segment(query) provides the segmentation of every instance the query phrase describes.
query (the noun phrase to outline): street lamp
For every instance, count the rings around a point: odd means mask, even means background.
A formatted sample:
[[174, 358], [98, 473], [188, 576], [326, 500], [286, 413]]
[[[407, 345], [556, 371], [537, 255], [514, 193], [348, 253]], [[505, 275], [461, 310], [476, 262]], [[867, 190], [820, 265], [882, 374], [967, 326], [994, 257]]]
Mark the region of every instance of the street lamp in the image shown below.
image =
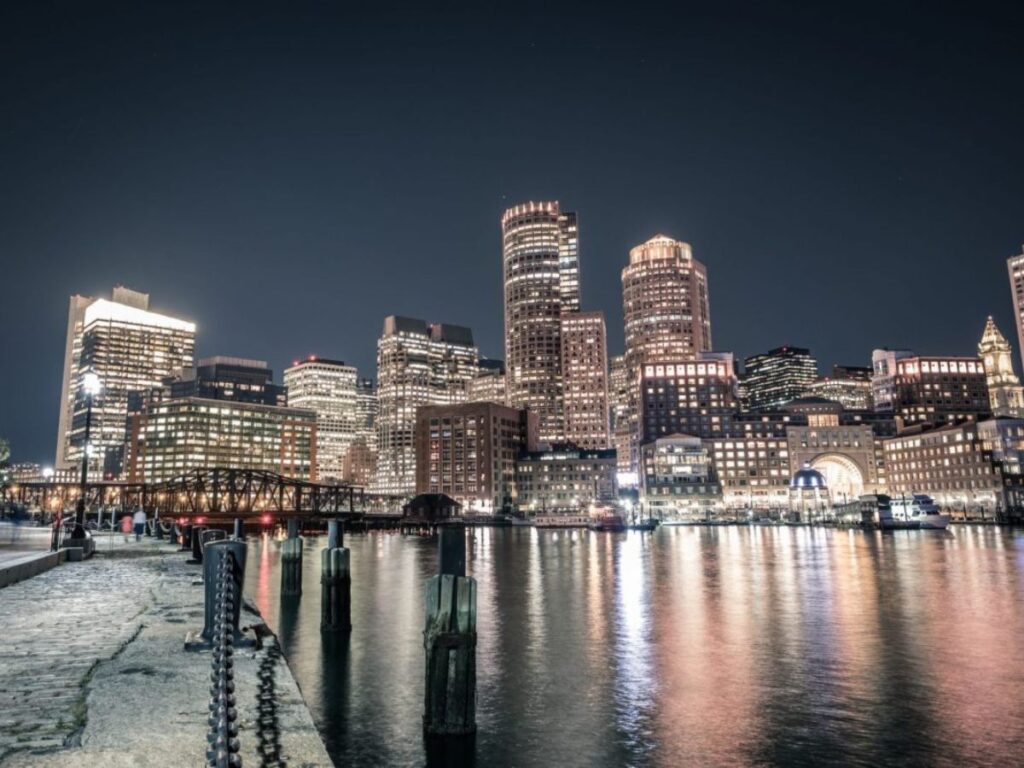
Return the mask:
[[76, 505], [76, 518], [73, 538], [80, 539], [85, 539], [85, 513], [89, 458], [92, 453], [92, 446], [90, 442], [91, 420], [91, 413], [94, 399], [101, 389], [101, 382], [96, 373], [90, 371], [84, 374], [82, 381], [82, 388], [86, 401], [86, 418], [80, 480], [80, 492], [78, 501]]

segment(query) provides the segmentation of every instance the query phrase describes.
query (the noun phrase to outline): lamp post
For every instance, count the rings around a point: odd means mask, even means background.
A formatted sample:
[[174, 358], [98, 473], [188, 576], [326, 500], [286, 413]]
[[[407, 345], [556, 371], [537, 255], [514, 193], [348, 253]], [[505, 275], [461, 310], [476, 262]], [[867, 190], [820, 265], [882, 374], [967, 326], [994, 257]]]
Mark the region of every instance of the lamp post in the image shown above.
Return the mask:
[[85, 538], [85, 519], [86, 497], [88, 474], [88, 465], [91, 452], [90, 436], [91, 428], [91, 413], [94, 399], [101, 389], [101, 383], [96, 373], [89, 371], [83, 377], [82, 386], [86, 401], [86, 417], [81, 469], [79, 496], [76, 506], [76, 517], [73, 538]]

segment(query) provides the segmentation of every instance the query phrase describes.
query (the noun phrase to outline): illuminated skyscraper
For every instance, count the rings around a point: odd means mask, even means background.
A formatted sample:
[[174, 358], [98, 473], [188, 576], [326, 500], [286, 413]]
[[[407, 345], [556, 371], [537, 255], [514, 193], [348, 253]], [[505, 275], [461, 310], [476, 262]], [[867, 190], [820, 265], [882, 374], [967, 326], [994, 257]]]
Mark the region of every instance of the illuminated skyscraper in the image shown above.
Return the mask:
[[385, 321], [383, 334], [378, 343], [378, 414], [377, 423], [378, 445], [376, 491], [398, 495], [415, 493], [416, 480], [414, 433], [417, 409], [424, 405], [460, 403], [466, 400], [468, 383], [477, 373], [479, 356], [470, 329], [458, 326], [427, 323], [421, 320], [390, 316]]
[[508, 396], [504, 361], [489, 359], [481, 359], [476, 377], [468, 383], [467, 400], [471, 402], [488, 402], [506, 405], [508, 401]]
[[1015, 320], [1018, 336], [1018, 342], [1023, 363], [1024, 361], [1024, 251], [1022, 253], [1009, 258], [1007, 262], [1014, 309]]
[[872, 356], [873, 369], [872, 384], [874, 410], [880, 413], [890, 413], [897, 421], [897, 429], [903, 429], [914, 425], [950, 423], [981, 420], [992, 414], [985, 368], [982, 360], [976, 357], [918, 356], [907, 350], [876, 349]]
[[994, 416], [1021, 418], [1024, 414], [1024, 389], [1013, 369], [1011, 346], [995, 324], [993, 317], [989, 315], [978, 349], [978, 353], [984, 364], [992, 412]]
[[311, 357], [307, 360], [297, 361], [284, 372], [284, 383], [287, 388], [289, 406], [314, 411], [317, 417], [317, 478], [326, 482], [343, 479], [343, 459], [357, 436], [357, 368], [340, 361]]
[[116, 464], [125, 443], [129, 396], [161, 386], [164, 380], [192, 366], [196, 326], [192, 323], [148, 310], [149, 295], [118, 286], [113, 290], [112, 299], [93, 299], [77, 296], [71, 297], [65, 354], [56, 466], [63, 469], [78, 465], [83, 448], [87, 406], [82, 387], [83, 376], [89, 372], [97, 374], [101, 387], [91, 410], [90, 442], [92, 453], [90, 472], [116, 473], [121, 468], [109, 464], [112, 458]]
[[698, 352], [712, 349], [708, 280], [705, 266], [693, 257], [690, 244], [658, 235], [630, 250], [630, 262], [621, 272], [625, 328], [625, 363], [629, 392], [628, 423], [616, 441], [621, 451], [628, 439], [629, 449], [628, 466], [625, 457], [620, 457], [620, 467], [636, 472], [638, 465], [639, 411], [639, 370], [646, 363], [695, 361]]
[[743, 390], [747, 409], [762, 410], [776, 408], [801, 396], [817, 379], [817, 362], [808, 349], [786, 346], [746, 358], [744, 365]]
[[557, 442], [564, 440], [564, 411], [561, 342], [561, 316], [578, 310], [580, 306], [578, 225], [575, 213], [562, 213], [557, 202], [529, 202], [506, 210], [502, 218], [505, 343], [509, 403], [516, 408], [528, 408], [539, 415], [541, 442]]
[[577, 312], [563, 315], [561, 337], [565, 426], [564, 431], [566, 441], [585, 449], [603, 449], [609, 446], [609, 424], [606, 333], [603, 312]]

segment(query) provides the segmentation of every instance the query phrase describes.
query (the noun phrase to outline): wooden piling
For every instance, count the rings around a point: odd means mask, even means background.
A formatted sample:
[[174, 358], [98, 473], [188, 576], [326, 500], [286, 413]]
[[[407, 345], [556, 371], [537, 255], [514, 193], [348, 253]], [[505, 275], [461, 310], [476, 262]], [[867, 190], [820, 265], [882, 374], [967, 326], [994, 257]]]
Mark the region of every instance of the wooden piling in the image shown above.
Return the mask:
[[465, 558], [465, 527], [460, 525], [441, 526], [439, 548], [439, 575], [427, 579], [425, 591], [426, 618], [424, 632], [425, 668], [425, 694], [423, 724], [425, 734], [429, 736], [465, 736], [475, 733], [476, 655], [476, 580], [464, 576]]
[[[302, 595], [302, 567], [303, 541], [296, 536], [285, 539], [282, 543], [281, 550], [281, 595]], [[289, 534], [293, 528], [289, 523]]]
[[321, 592], [321, 630], [346, 632], [351, 630], [351, 594], [350, 551], [345, 547], [333, 548], [327, 547], [321, 551]]

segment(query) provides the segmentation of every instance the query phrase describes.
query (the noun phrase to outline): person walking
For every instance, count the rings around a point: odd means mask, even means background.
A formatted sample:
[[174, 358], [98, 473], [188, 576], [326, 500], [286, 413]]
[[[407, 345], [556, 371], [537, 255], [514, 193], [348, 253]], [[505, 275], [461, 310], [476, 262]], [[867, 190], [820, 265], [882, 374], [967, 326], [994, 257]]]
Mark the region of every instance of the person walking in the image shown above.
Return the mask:
[[121, 527], [125, 542], [129, 542], [133, 527], [133, 518], [131, 515], [125, 514], [121, 521]]
[[132, 519], [133, 519], [135, 538], [136, 542], [140, 541], [141, 538], [145, 531], [147, 520], [146, 513], [140, 505], [136, 510]]

